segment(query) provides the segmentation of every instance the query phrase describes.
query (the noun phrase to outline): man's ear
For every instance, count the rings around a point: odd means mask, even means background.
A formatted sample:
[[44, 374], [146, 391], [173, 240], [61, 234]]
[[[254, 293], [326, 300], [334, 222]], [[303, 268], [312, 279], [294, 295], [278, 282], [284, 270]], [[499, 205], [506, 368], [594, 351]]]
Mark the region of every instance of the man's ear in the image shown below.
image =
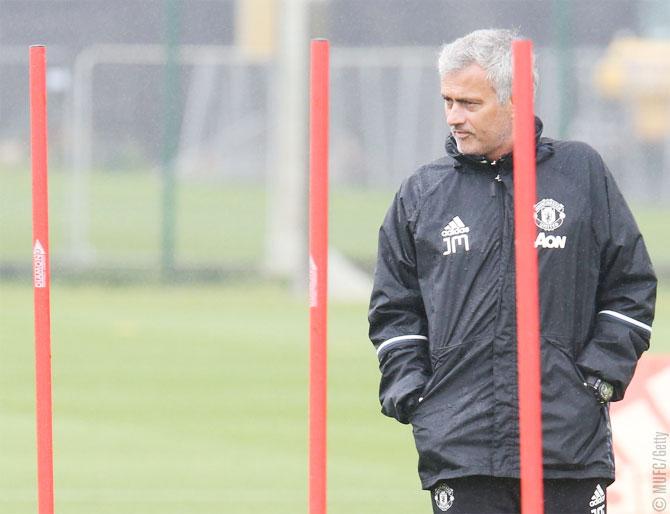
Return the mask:
[[514, 118], [514, 113], [515, 111], [514, 106], [513, 97], [510, 97], [510, 99], [507, 104], [506, 106], [510, 111], [510, 113], [513, 120]]

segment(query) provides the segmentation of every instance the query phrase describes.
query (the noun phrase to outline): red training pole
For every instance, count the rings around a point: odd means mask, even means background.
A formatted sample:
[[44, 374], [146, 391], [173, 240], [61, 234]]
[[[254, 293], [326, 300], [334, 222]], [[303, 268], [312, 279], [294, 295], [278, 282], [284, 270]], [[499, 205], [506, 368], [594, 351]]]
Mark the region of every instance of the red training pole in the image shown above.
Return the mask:
[[47, 146], [46, 50], [44, 46], [30, 46], [30, 73], [31, 152], [32, 156], [33, 248], [34, 312], [36, 371], [36, 400], [38, 499], [39, 514], [54, 514], [52, 421], [50, 314], [50, 277], [48, 223]]
[[327, 507], [327, 362], [327, 287], [328, 265], [328, 146], [329, 112], [329, 41], [322, 39], [316, 39], [311, 41], [310, 92], [310, 177], [309, 210], [310, 322], [310, 383], [309, 406], [309, 514], [325, 514]]
[[518, 351], [519, 415], [520, 439], [521, 497], [521, 514], [538, 514], [544, 512], [542, 440], [540, 347], [539, 328], [538, 260], [534, 244], [536, 232], [533, 216], [533, 209], [536, 202], [536, 164], [535, 127], [533, 107], [532, 44], [531, 40], [518, 40], [513, 43], [514, 76], [513, 81], [514, 125], [514, 146], [513, 150], [514, 168], [515, 247]]

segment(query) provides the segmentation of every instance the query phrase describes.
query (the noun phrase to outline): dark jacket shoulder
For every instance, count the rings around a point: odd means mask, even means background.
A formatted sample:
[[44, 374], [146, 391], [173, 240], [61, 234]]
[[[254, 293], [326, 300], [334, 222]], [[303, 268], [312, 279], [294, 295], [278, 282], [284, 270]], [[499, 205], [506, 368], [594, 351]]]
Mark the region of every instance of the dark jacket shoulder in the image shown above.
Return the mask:
[[456, 160], [450, 156], [446, 156], [421, 166], [401, 183], [398, 193], [398, 199], [402, 204], [407, 214], [408, 220], [415, 220], [420, 210], [424, 199], [444, 181], [451, 179], [456, 171], [455, 168]]
[[555, 140], [546, 138], [541, 139], [550, 143], [553, 149], [554, 158], [560, 161], [566, 160], [578, 163], [583, 166], [586, 165], [591, 169], [598, 171], [603, 171], [605, 167], [603, 159], [597, 150], [585, 142], [570, 140]]

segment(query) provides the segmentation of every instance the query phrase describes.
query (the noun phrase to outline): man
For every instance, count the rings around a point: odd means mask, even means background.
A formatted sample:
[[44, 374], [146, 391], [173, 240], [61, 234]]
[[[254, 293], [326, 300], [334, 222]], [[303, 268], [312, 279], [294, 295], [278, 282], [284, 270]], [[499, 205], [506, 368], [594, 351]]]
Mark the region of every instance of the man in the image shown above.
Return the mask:
[[[434, 513], [518, 513], [520, 508], [517, 359], [513, 217], [512, 132], [513, 111], [511, 46], [515, 33], [505, 30], [480, 30], [444, 46], [439, 59], [441, 90], [451, 135], [446, 142], [446, 156], [423, 167], [403, 182], [380, 229], [378, 259], [369, 313], [370, 337], [378, 353], [381, 373], [380, 398], [384, 414], [413, 425], [422, 488], [430, 490]], [[537, 119], [537, 202], [535, 209], [540, 280], [544, 468], [546, 513], [606, 513], [605, 488], [615, 479], [608, 402], [622, 399], [641, 354], [648, 348], [655, 301], [656, 279], [641, 235], [612, 177], [599, 155], [584, 143], [558, 141], [541, 137], [542, 123]]]

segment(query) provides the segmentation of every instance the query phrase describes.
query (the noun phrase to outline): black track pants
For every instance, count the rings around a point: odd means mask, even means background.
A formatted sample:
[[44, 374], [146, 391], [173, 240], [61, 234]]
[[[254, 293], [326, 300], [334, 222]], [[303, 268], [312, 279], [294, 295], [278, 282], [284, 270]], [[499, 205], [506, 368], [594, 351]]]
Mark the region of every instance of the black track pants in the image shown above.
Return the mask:
[[[434, 514], [446, 512], [450, 514], [520, 514], [520, 483], [518, 479], [480, 476], [472, 476], [438, 482], [431, 492], [431, 501]], [[545, 514], [606, 514], [606, 487], [610, 480], [604, 479], [549, 479], [544, 481]]]

